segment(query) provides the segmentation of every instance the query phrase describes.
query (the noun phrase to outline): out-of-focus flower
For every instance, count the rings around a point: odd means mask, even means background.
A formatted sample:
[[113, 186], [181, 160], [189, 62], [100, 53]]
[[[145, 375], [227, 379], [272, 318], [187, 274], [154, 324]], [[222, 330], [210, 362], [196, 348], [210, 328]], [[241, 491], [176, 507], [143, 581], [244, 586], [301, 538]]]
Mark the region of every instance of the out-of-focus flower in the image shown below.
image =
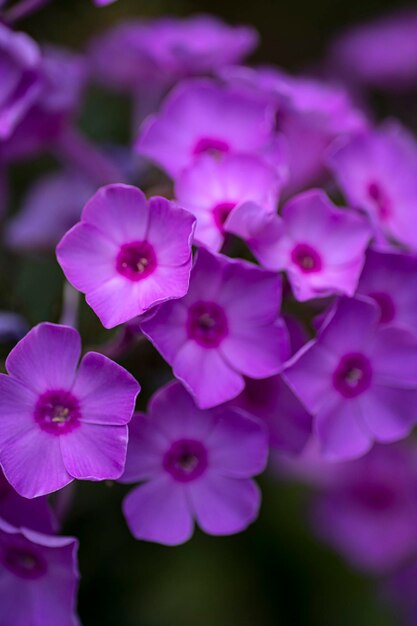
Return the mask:
[[174, 179], [199, 156], [207, 153], [219, 159], [227, 153], [241, 153], [267, 156], [269, 160], [276, 163], [277, 168], [282, 167], [283, 154], [281, 146], [273, 141], [274, 117], [275, 111], [273, 106], [245, 88], [224, 86], [210, 80], [196, 79], [181, 83], [168, 95], [159, 113], [149, 117], [143, 125], [136, 143], [137, 152], [153, 161], [166, 171]]
[[407, 328], [417, 334], [417, 259], [413, 256], [404, 254], [369, 250], [367, 254], [367, 259], [358, 287], [358, 293], [371, 297], [378, 304], [380, 311], [380, 323]]
[[19, 340], [28, 330], [28, 325], [25, 319], [21, 315], [6, 311], [0, 311], [0, 342]]
[[46, 497], [41, 497], [30, 500], [19, 495], [7, 481], [0, 468], [0, 518], [17, 528], [22, 527], [29, 528], [40, 533], [53, 534], [55, 529], [55, 522]]
[[270, 445], [277, 450], [289, 454], [299, 454], [304, 448], [312, 432], [312, 417], [294, 394], [280, 375], [261, 380], [255, 380], [247, 379], [242, 394], [230, 402], [230, 406], [235, 406], [262, 420], [268, 428]]
[[175, 186], [175, 193], [179, 204], [196, 216], [197, 221], [195, 237], [198, 242], [215, 252], [219, 250], [224, 240], [224, 224], [228, 216], [234, 208], [249, 201], [259, 204], [263, 209], [269, 212], [276, 211], [280, 186], [280, 180], [275, 170], [259, 158], [255, 156], [235, 155], [226, 155], [222, 160], [217, 160], [209, 155], [204, 155], [199, 158], [178, 177]]
[[363, 113], [355, 107], [346, 90], [341, 86], [308, 77], [289, 75], [276, 68], [270, 67], [251, 68], [247, 67], [233, 67], [222, 70], [222, 76], [232, 85], [239, 85], [250, 89], [267, 102], [273, 103], [276, 109], [274, 130], [277, 136], [284, 138], [285, 152], [288, 168], [288, 179], [285, 186], [285, 195], [290, 195], [308, 186], [319, 182], [325, 176], [326, 154], [329, 145], [337, 138], [354, 135], [367, 127], [366, 119]]
[[168, 87], [185, 77], [214, 71], [226, 64], [238, 62], [255, 48], [258, 39], [256, 31], [252, 27], [242, 26], [233, 27], [226, 24], [219, 19], [208, 15], [198, 15], [184, 19], [167, 17], [146, 21], [131, 20], [120, 23], [93, 40], [90, 54], [94, 70], [102, 82], [111, 87], [128, 91], [137, 95], [139, 99], [154, 87], [161, 86]]
[[71, 537], [59, 537], [47, 535], [23, 528], [18, 530], [0, 518], [0, 587], [2, 591], [2, 600], [0, 606], [0, 623], [9, 626], [45, 626], [49, 625], [76, 626], [80, 623], [75, 613], [75, 601], [79, 578], [77, 562], [78, 541]]
[[379, 308], [370, 301], [342, 298], [319, 330], [317, 338], [309, 343], [294, 356], [284, 374], [285, 378], [300, 399], [315, 417], [317, 434], [321, 444], [323, 455], [330, 460], [346, 460], [364, 455], [371, 447], [374, 442], [392, 442], [406, 437], [417, 420], [415, 405], [417, 394], [417, 339], [413, 334], [403, 329], [379, 326]]
[[189, 291], [184, 298], [164, 304], [158, 310], [155, 315], [141, 324], [141, 329], [171, 366], [175, 375], [183, 382], [195, 398], [199, 408], [209, 408], [232, 399], [242, 392], [245, 385], [244, 376], [258, 379], [278, 374], [289, 351], [288, 336], [283, 320], [278, 318], [281, 295], [281, 281], [279, 276], [246, 262], [211, 254], [201, 247], [191, 275]]
[[337, 181], [346, 196], [350, 206], [367, 211], [376, 229], [386, 237], [417, 251], [417, 144], [414, 138], [407, 130], [396, 123], [387, 123], [379, 129], [368, 132], [354, 138], [345, 144], [332, 150], [329, 163]]
[[4, 140], [9, 138], [37, 98], [41, 89], [40, 63], [41, 57], [40, 51], [36, 43], [26, 34], [14, 32], [4, 25], [0, 23], [0, 54], [1, 76], [0, 113], [0, 139]]
[[127, 425], [131, 418], [139, 388], [138, 383], [125, 369], [98, 353], [90, 352], [84, 356], [77, 373], [77, 366], [81, 350], [80, 335], [72, 328], [43, 322], [31, 330], [10, 353], [6, 361], [8, 375], [0, 374], [0, 462], [7, 480], [22, 497], [31, 498], [53, 492], [65, 486], [74, 479], [99, 480], [119, 478], [124, 469], [128, 435]]
[[366, 456], [356, 461], [344, 464], [339, 468], [336, 479], [315, 496], [313, 504], [313, 519], [316, 532], [323, 540], [336, 548], [351, 563], [358, 568], [377, 573], [392, 569], [417, 552], [417, 459], [412, 449], [398, 445], [396, 446], [377, 446]]
[[337, 74], [346, 80], [362, 85], [374, 87], [389, 91], [395, 91], [415, 88], [417, 84], [417, 11], [409, 9], [381, 17], [371, 22], [356, 26], [348, 30], [336, 39], [330, 48], [328, 58], [329, 64]]
[[359, 216], [346, 210], [342, 210], [332, 204], [324, 192], [320, 190], [311, 190], [296, 197], [287, 203], [282, 212], [282, 219], [277, 216], [271, 216], [250, 205], [242, 205], [232, 212], [226, 222], [226, 230], [246, 239], [254, 254], [267, 269], [286, 270], [295, 296], [300, 301], [337, 294], [354, 295], [365, 257], [365, 250], [371, 235], [371, 231], [366, 221]]
[[183, 543], [191, 537], [195, 520], [202, 530], [211, 535], [228, 535], [242, 531], [256, 519], [260, 504], [260, 492], [251, 478], [265, 468], [268, 448], [266, 432], [261, 423], [231, 407], [221, 407], [211, 410], [201, 411], [179, 382], [168, 384], [151, 398], [148, 416], [138, 414], [132, 422], [127, 462], [123, 482], [143, 481], [143, 484], [133, 490], [124, 501], [123, 510], [132, 534], [137, 538], [172, 545]]
[[155, 197], [147, 201], [143, 193], [137, 188], [125, 185], [110, 185], [99, 190], [84, 208], [81, 221], [66, 234], [57, 247], [58, 260], [69, 282], [77, 289], [86, 294], [86, 300], [98, 316], [105, 327], [110, 328], [130, 320], [155, 306], [173, 298], [180, 298], [187, 293], [192, 262], [191, 244], [194, 230], [195, 218], [188, 212], [175, 206], [164, 198]]
[[42, 249], [54, 248], [65, 233], [69, 229], [79, 220], [83, 206], [96, 190], [96, 186], [87, 178], [74, 170], [63, 170], [45, 176], [35, 182], [26, 195], [18, 215], [9, 222], [5, 237], [7, 245], [17, 249]]

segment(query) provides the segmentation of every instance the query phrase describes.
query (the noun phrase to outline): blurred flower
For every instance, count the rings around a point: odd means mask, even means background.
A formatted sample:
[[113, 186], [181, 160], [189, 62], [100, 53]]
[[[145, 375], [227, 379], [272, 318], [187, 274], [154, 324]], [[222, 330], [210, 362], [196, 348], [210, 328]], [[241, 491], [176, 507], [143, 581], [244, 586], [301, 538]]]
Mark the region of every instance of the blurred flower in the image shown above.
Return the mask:
[[123, 473], [128, 435], [127, 424], [131, 418], [139, 386], [135, 379], [123, 368], [100, 354], [89, 352], [83, 358], [77, 371], [81, 349], [79, 333], [70, 327], [44, 323], [33, 328], [10, 353], [6, 361], [8, 375], [0, 374], [0, 462], [7, 479], [20, 496], [31, 498], [53, 492], [65, 486], [75, 478], [89, 480], [116, 479]]
[[55, 529], [56, 523], [46, 497], [41, 497], [29, 500], [18, 495], [11, 485], [7, 481], [0, 469], [0, 520], [3, 520], [16, 527], [24, 527], [41, 533], [52, 534]]
[[132, 422], [127, 463], [123, 482], [144, 481], [143, 485], [135, 488], [126, 498], [122, 507], [130, 529], [135, 538], [171, 545], [183, 543], [191, 537], [195, 520], [204, 532], [214, 535], [228, 535], [242, 531], [256, 519], [260, 504], [260, 492], [251, 477], [263, 471], [267, 458], [267, 438], [262, 424], [230, 407], [221, 407], [208, 411], [200, 411], [183, 387], [177, 381], [162, 388], [151, 398], [148, 415], [137, 415]]
[[382, 327], [378, 324], [379, 312], [377, 306], [368, 301], [343, 297], [320, 328], [317, 338], [309, 343], [294, 356], [284, 374], [285, 378], [300, 399], [315, 417], [317, 434], [322, 448], [323, 456], [330, 460], [345, 460], [361, 456], [369, 450], [374, 441], [391, 442], [406, 437], [417, 420], [415, 405], [417, 397], [417, 338], [403, 329]]
[[80, 222], [66, 234], [57, 247], [58, 260], [69, 282], [76, 288], [86, 294], [86, 300], [106, 328], [111, 328], [144, 313], [154, 306], [173, 298], [180, 298], [187, 292], [192, 262], [191, 242], [194, 230], [195, 218], [185, 211], [175, 206], [164, 198], [152, 198], [148, 201], [139, 189], [125, 185], [113, 185], [101, 188], [86, 205]]
[[171, 366], [176, 377], [183, 382], [195, 398], [197, 405], [201, 408], [209, 408], [232, 399], [244, 390], [245, 382], [243, 376], [255, 378], [265, 378], [279, 372], [289, 351], [288, 335], [283, 321], [278, 318], [281, 294], [281, 281], [279, 277], [246, 262], [212, 254], [201, 247], [191, 275], [189, 291], [184, 298], [162, 305], [153, 317], [141, 324], [142, 330]]

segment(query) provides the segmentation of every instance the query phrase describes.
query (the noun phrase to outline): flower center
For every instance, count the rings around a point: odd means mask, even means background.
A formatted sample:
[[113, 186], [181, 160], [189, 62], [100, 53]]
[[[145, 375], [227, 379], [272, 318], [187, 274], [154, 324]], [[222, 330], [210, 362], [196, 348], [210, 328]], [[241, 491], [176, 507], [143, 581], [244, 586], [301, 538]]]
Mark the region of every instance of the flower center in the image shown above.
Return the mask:
[[394, 303], [390, 295], [386, 293], [382, 292], [373, 292], [368, 295], [378, 304], [380, 311], [380, 323], [385, 324], [389, 323], [394, 319], [395, 315], [395, 308]]
[[208, 154], [216, 158], [220, 158], [224, 154], [230, 152], [230, 146], [223, 140], [210, 137], [202, 137], [197, 141], [193, 150], [193, 155]]
[[378, 512], [389, 509], [394, 505], [398, 498], [398, 495], [394, 489], [388, 485], [376, 481], [370, 482], [365, 481], [353, 487], [351, 494], [353, 499], [360, 505], [367, 509], [373, 510]]
[[346, 398], [352, 398], [359, 395], [369, 388], [372, 378], [372, 369], [369, 360], [365, 355], [358, 353], [351, 353], [343, 356], [333, 374], [333, 384], [337, 391]]
[[322, 261], [320, 256], [316, 250], [308, 244], [296, 244], [291, 253], [291, 261], [304, 273], [312, 273], [320, 271], [322, 268]]
[[29, 579], [35, 579], [39, 578], [45, 574], [47, 570], [47, 565], [45, 561], [40, 555], [25, 547], [23, 548], [19, 546], [10, 546], [5, 549], [2, 560], [4, 566], [12, 573], [20, 578]]
[[197, 302], [190, 307], [188, 315], [187, 326], [188, 336], [202, 346], [208, 348], [214, 348], [218, 346], [226, 336], [228, 332], [228, 325], [226, 316], [223, 309], [217, 304], [213, 302]]
[[206, 469], [208, 462], [206, 449], [202, 443], [198, 441], [189, 439], [183, 439], [174, 442], [164, 456], [163, 463], [164, 469], [176, 480], [180, 482], [188, 482], [194, 480], [202, 475]]
[[218, 229], [223, 232], [225, 223], [230, 213], [237, 204], [234, 202], [223, 202], [216, 205], [213, 210], [213, 215], [215, 223]]
[[146, 241], [136, 241], [128, 243], [122, 245], [116, 259], [116, 268], [119, 273], [130, 280], [136, 282], [145, 278], [154, 272], [157, 266], [157, 259], [153, 247]]
[[370, 182], [368, 186], [368, 195], [373, 202], [375, 203], [377, 210], [378, 215], [381, 220], [385, 220], [389, 218], [392, 214], [390, 203], [385, 193], [379, 184], [375, 182]]
[[35, 407], [34, 418], [42, 430], [57, 435], [65, 434], [77, 428], [80, 424], [79, 420], [81, 416], [79, 402], [70, 392], [63, 390], [51, 390], [42, 394], [39, 398]]

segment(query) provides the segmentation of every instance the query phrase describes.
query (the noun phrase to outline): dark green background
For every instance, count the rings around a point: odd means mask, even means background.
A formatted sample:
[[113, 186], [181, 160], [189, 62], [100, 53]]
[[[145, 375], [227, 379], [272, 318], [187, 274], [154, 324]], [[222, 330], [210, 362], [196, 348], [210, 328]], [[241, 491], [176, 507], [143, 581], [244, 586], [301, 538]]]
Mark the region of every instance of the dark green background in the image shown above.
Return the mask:
[[[309, 531], [308, 493], [300, 488], [284, 484], [272, 475], [261, 480], [264, 493], [262, 512], [257, 523], [243, 535], [227, 538], [211, 538], [198, 533], [187, 545], [175, 549], [133, 541], [125, 525], [119, 507], [125, 487], [106, 484], [77, 484], [74, 490], [74, 501], [63, 531], [76, 534], [81, 539], [80, 560], [82, 579], [79, 610], [84, 626], [390, 626], [399, 623], [383, 604], [377, 582], [350, 570], [339, 557], [313, 540]], [[81, 48], [91, 35], [120, 18], [134, 15], [189, 14], [202, 11], [215, 13], [232, 22], [247, 22], [258, 28], [262, 41], [255, 61], [274, 62], [292, 70], [311, 66], [320, 60], [329, 38], [345, 26], [400, 6], [395, 0], [292, 0], [284, 2], [261, 0], [244, 3], [231, 0], [192, 1], [170, 0], [120, 0], [112, 7], [96, 10], [88, 0], [57, 0], [40, 13], [20, 24], [38, 39]], [[46, 318], [55, 321], [59, 314], [62, 278], [53, 258], [35, 257], [13, 261], [10, 274], [14, 288], [4, 279], [2, 300], [27, 316], [31, 324]], [[92, 92], [81, 120], [84, 129], [98, 139], [122, 139], [127, 133], [124, 104], [116, 98]], [[160, 361], [149, 347], [136, 347], [126, 363], [142, 383], [146, 399], [162, 375]], [[94, 344], [104, 336], [90, 313], [84, 307], [81, 328], [85, 344]], [[27, 183], [32, 167], [19, 169], [15, 175], [18, 187], [14, 192], [15, 199]]]

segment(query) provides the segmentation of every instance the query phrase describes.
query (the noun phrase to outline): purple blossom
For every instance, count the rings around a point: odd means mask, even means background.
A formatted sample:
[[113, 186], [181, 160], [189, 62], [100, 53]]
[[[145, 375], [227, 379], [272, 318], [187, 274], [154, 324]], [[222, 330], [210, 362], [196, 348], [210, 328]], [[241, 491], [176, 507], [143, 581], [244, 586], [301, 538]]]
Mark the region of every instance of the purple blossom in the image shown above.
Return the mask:
[[127, 425], [131, 418], [139, 388], [138, 382], [124, 369], [99, 353], [89, 352], [83, 357], [77, 373], [77, 365], [81, 350], [79, 333], [72, 328], [43, 322], [31, 330], [10, 353], [6, 361], [8, 375], [0, 374], [0, 462], [7, 480], [22, 497], [31, 498], [53, 492], [65, 486], [74, 479], [99, 480], [119, 478], [124, 468], [128, 436]]
[[166, 171], [174, 179], [199, 156], [208, 153], [218, 158], [230, 152], [266, 155], [280, 166], [282, 157], [278, 152], [282, 149], [273, 143], [274, 107], [263, 102], [261, 98], [245, 89], [220, 85], [214, 81], [198, 79], [181, 82], [169, 95], [158, 114], [149, 117], [143, 125], [136, 143], [137, 152], [153, 161]]
[[175, 193], [179, 204], [194, 214], [197, 219], [195, 238], [197, 242], [216, 252], [220, 249], [224, 240], [224, 223], [233, 209], [248, 201], [257, 203], [268, 212], [272, 212], [276, 210], [281, 183], [276, 171], [258, 157], [245, 155], [225, 155], [220, 161], [209, 155], [203, 155], [180, 175], [175, 184]]
[[175, 206], [164, 198], [155, 197], [147, 201], [143, 193], [137, 188], [125, 185], [110, 185], [99, 190], [84, 208], [80, 222], [67, 233], [57, 247], [58, 260], [69, 282], [77, 289], [86, 294], [86, 301], [99, 317], [104, 327], [111, 328], [144, 313], [156, 305], [185, 295], [188, 289], [192, 260], [191, 247], [195, 218], [185, 211]]
[[359, 136], [332, 151], [329, 163], [338, 183], [346, 196], [350, 205], [367, 212], [376, 229], [389, 239], [415, 250], [417, 249], [417, 230], [416, 226], [417, 204], [417, 144], [413, 136], [397, 123], [387, 123], [381, 128]]
[[333, 43], [329, 53], [329, 62], [342, 78], [353, 82], [390, 91], [396, 91], [414, 87], [417, 79], [417, 11], [413, 9], [403, 10], [380, 17], [370, 22], [356, 26], [346, 31]]
[[41, 55], [36, 43], [26, 34], [14, 32], [0, 23], [0, 57], [2, 81], [2, 86], [0, 100], [0, 140], [8, 139], [34, 102], [38, 95], [41, 88], [41, 84], [39, 68]]
[[335, 481], [317, 495], [314, 500], [313, 517], [316, 532], [323, 540], [336, 548], [350, 563], [358, 568], [376, 573], [384, 572], [397, 566], [412, 554], [417, 552], [417, 465], [415, 456], [412, 450], [404, 446], [377, 446], [366, 456], [356, 461], [344, 464], [339, 470]]
[[174, 375], [182, 381], [195, 398], [197, 405], [203, 409], [212, 407], [232, 399], [242, 392], [245, 386], [244, 375], [255, 379], [268, 377], [280, 372], [289, 350], [287, 333], [283, 320], [278, 318], [281, 294], [281, 281], [278, 276], [246, 262], [212, 254], [201, 247], [192, 272], [189, 291], [184, 298], [164, 304], [158, 310], [155, 315], [141, 324], [142, 330], [173, 369]]
[[74, 225], [80, 218], [82, 207], [96, 190], [95, 185], [83, 175], [73, 170], [62, 170], [47, 175], [37, 180], [28, 191], [18, 214], [9, 223], [6, 232], [6, 239], [8, 246], [18, 249], [43, 249], [54, 248], [66, 231]]
[[358, 285], [358, 294], [362, 294], [371, 298], [378, 304], [380, 311], [380, 323], [384, 325], [391, 325], [406, 328], [417, 334], [417, 259], [413, 256], [403, 254], [373, 250], [368, 250], [365, 266]]
[[267, 435], [261, 423], [233, 408], [224, 407], [203, 411], [197, 408], [191, 397], [177, 381], [162, 388], [151, 399], [148, 415], [137, 415], [132, 422], [127, 462], [123, 482], [144, 482], [128, 495], [124, 502], [123, 510], [132, 534], [137, 538], [172, 545], [183, 543], [191, 537], [195, 520], [204, 532], [214, 535], [228, 535], [242, 531], [257, 518], [260, 502], [260, 492], [251, 477], [263, 471], [267, 458]]
[[295, 296], [300, 301], [337, 294], [353, 295], [363, 266], [365, 250], [371, 235], [371, 231], [366, 221], [352, 212], [340, 209], [332, 204], [324, 192], [320, 190], [310, 190], [294, 198], [283, 207], [282, 218], [261, 211], [255, 206], [247, 204], [239, 207], [231, 213], [225, 225], [225, 229], [245, 239], [256, 257], [266, 268], [286, 271]]
[[300, 350], [290, 362], [284, 376], [291, 387], [315, 418], [315, 428], [321, 444], [323, 455], [330, 460], [344, 460], [361, 456], [370, 449], [374, 441], [383, 442], [392, 442], [406, 437], [417, 420], [415, 409], [417, 377], [417, 338], [404, 329], [380, 326], [378, 307], [369, 300], [343, 298], [333, 310], [326, 321], [320, 328], [317, 338]]
[[17, 529], [0, 519], [0, 586], [2, 590], [2, 601], [0, 605], [0, 623], [9, 626], [45, 626], [49, 625], [70, 626], [78, 626], [79, 622], [75, 612], [75, 600], [79, 577], [77, 563], [78, 541], [71, 537], [57, 537], [43, 534], [27, 529]]
[[53, 534], [56, 527], [56, 523], [46, 497], [41, 497], [29, 500], [18, 495], [5, 478], [0, 469], [0, 519], [10, 524], [15, 527], [25, 527], [41, 533]]

